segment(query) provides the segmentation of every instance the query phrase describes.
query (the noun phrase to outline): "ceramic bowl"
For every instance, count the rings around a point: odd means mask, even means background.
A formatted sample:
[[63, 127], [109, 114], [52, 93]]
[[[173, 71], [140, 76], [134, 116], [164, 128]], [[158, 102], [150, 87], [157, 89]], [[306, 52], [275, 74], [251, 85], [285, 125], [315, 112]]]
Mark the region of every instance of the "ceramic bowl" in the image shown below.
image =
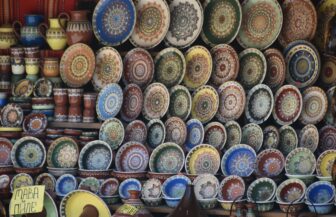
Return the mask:
[[275, 194], [277, 186], [275, 182], [272, 179], [268, 178], [260, 178], [258, 179], [257, 179], [250, 184], [247, 191], [247, 196], [248, 200], [252, 201], [261, 202], [273, 201], [274, 199]]
[[[229, 201], [218, 199], [217, 200], [218, 202], [225, 211], [235, 210], [236, 208], [235, 203], [234, 205], [234, 201]], [[238, 200], [235, 202], [242, 202], [245, 200]]]
[[327, 214], [331, 213], [332, 209], [333, 211], [334, 205], [333, 203], [319, 204], [312, 204], [308, 202], [306, 202], [306, 204], [308, 207], [310, 211], [310, 212], [315, 213], [320, 215]]
[[332, 177], [330, 176], [315, 176], [317, 177], [319, 181], [327, 181], [332, 182]]
[[119, 195], [109, 196], [101, 196], [100, 194], [100, 196], [104, 201], [107, 205], [111, 205], [118, 204], [120, 201], [120, 197]]
[[170, 173], [162, 173], [150, 172], [150, 171], [147, 173], [147, 177], [148, 179], [153, 178], [160, 180], [162, 184], [166, 179], [167, 179], [172, 176], [176, 174]]
[[120, 183], [119, 188], [119, 193], [120, 197], [124, 200], [129, 199], [130, 195], [129, 190], [136, 190], [141, 191], [142, 187], [141, 182], [139, 180], [132, 178], [125, 180]]
[[166, 197], [162, 198], [164, 199], [168, 207], [175, 208], [177, 207], [181, 200], [181, 198], [175, 198]]
[[314, 182], [316, 178], [316, 175], [296, 175], [286, 174], [286, 176], [290, 179], [296, 179], [294, 178], [302, 180], [306, 185], [307, 186], [308, 186]]
[[146, 179], [146, 177], [147, 171], [135, 172], [124, 172], [113, 170], [113, 175], [121, 182], [130, 178], [134, 178], [139, 180], [142, 181]]
[[57, 196], [63, 197], [72, 191], [76, 190], [78, 186], [78, 182], [76, 178], [72, 175], [68, 174], [65, 174], [58, 178], [56, 182], [55, 191]]
[[98, 179], [105, 179], [111, 176], [112, 172], [112, 170], [91, 170], [79, 169], [78, 171], [78, 175], [82, 178], [94, 177]]
[[217, 203], [217, 198], [210, 198], [208, 199], [197, 199], [203, 209], [212, 209], [216, 207]]
[[304, 207], [304, 202], [296, 202], [290, 203], [278, 201], [275, 202], [279, 205], [281, 211], [285, 213], [299, 213]]
[[221, 200], [228, 201], [232, 201], [240, 197], [245, 194], [246, 185], [245, 184], [244, 180], [240, 177], [235, 175], [231, 175], [224, 178], [221, 182], [219, 188], [219, 197]]
[[307, 202], [317, 204], [324, 204], [329, 203], [334, 200], [335, 194], [335, 187], [330, 182], [324, 181], [317, 181], [309, 186], [306, 191], [305, 196], [305, 200], [306, 198]]
[[184, 194], [186, 188], [188, 184], [191, 184], [191, 182], [189, 178], [183, 175], [176, 175], [167, 179], [162, 185], [162, 193], [164, 197], [171, 198], [182, 198]]
[[290, 179], [286, 180], [279, 185], [276, 191], [276, 197], [278, 202], [283, 203], [289, 203], [293, 201], [302, 201], [304, 197], [306, 189], [306, 186], [303, 181], [302, 181], [298, 179]]
[[273, 201], [267, 201], [263, 202], [256, 202], [256, 207], [259, 213], [260, 212], [264, 212], [271, 211], [273, 209], [275, 202]]
[[67, 174], [76, 175], [77, 173], [77, 168], [59, 168], [47, 167], [49, 173], [56, 177], [59, 177], [65, 174]]
[[143, 197], [141, 198], [143, 202], [144, 202], [146, 206], [155, 207], [161, 205], [162, 201], [162, 198], [161, 197], [157, 198], [145, 198]]

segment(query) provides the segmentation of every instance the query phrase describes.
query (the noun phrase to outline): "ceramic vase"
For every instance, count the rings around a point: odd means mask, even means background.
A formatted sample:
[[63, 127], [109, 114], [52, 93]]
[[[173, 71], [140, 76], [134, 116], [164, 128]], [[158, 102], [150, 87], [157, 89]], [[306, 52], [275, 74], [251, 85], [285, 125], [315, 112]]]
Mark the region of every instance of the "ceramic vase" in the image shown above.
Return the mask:
[[[43, 23], [39, 25], [39, 29], [40, 33], [44, 38], [47, 42], [49, 46], [52, 50], [62, 50], [66, 47], [67, 41], [66, 33], [62, 26], [60, 22], [60, 19], [56, 18], [50, 18], [49, 21], [49, 27], [45, 24]], [[45, 30], [46, 34], [44, 35], [43, 33]]]
[[97, 95], [96, 93], [87, 93], [83, 95], [84, 103], [83, 120], [83, 122], [88, 123], [96, 122], [95, 121], [95, 113], [96, 115], [95, 107], [96, 103]]
[[44, 76], [49, 78], [50, 77], [58, 77], [59, 75], [59, 59], [57, 58], [45, 58], [43, 62], [43, 66], [42, 71]]
[[0, 73], [3, 74], [9, 74], [11, 71], [11, 67], [10, 56], [8, 55], [0, 55]]
[[[26, 46], [36, 46], [40, 47], [44, 44], [44, 40], [39, 31], [38, 26], [42, 23], [44, 19], [42, 15], [26, 15], [24, 19], [25, 21], [25, 25], [24, 27], [20, 21], [15, 21], [13, 24], [14, 32], [17, 38], [20, 38], [21, 43]], [[18, 26], [20, 30], [20, 32], [15, 29], [16, 26]]]
[[68, 89], [69, 104], [68, 121], [69, 122], [81, 122], [82, 120], [82, 103], [83, 89], [77, 89], [73, 88], [75, 89]]
[[68, 94], [67, 89], [63, 88], [54, 88], [53, 90], [55, 106], [54, 115], [54, 121], [60, 122], [64, 122], [67, 121], [68, 117]]
[[14, 30], [10, 25], [2, 25], [0, 28], [0, 49], [7, 49], [16, 44], [17, 44], [17, 39], [15, 35]]

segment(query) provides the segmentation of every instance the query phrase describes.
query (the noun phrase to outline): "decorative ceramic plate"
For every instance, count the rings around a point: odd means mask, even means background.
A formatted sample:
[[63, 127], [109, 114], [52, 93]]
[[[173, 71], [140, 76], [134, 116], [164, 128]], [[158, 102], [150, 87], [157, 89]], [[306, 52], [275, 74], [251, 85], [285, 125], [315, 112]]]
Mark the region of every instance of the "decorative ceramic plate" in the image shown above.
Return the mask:
[[113, 83], [106, 86], [101, 90], [98, 96], [96, 107], [97, 114], [99, 118], [99, 119], [104, 120], [115, 117], [119, 112], [122, 106], [123, 98], [123, 93], [121, 87], [117, 84]]
[[334, 86], [336, 83], [336, 57], [335, 57], [331, 55], [323, 54], [322, 57], [322, 66], [319, 79], [325, 86], [330, 87]]
[[33, 178], [29, 175], [25, 173], [22, 173], [15, 175], [12, 179], [10, 183], [10, 188], [13, 193], [14, 189], [22, 187], [30, 186], [34, 185]]
[[149, 52], [141, 48], [134, 48], [128, 52], [124, 58], [124, 62], [123, 81], [126, 84], [134, 83], [141, 87], [142, 89], [146, 87], [152, 80], [154, 75], [154, 62]]
[[213, 68], [210, 80], [217, 87], [227, 81], [234, 80], [237, 78], [239, 70], [239, 58], [237, 53], [234, 48], [229, 45], [225, 44], [219, 44], [211, 49], [211, 53], [213, 61]]
[[52, 93], [53, 87], [53, 83], [49, 80], [46, 78], [41, 78], [37, 80], [34, 85], [34, 96], [37, 97], [50, 97]]
[[204, 129], [205, 133], [204, 136], [204, 143], [212, 146], [219, 150], [222, 150], [227, 140], [227, 133], [225, 128], [221, 123], [217, 122], [212, 122], [208, 124], [207, 124]]
[[10, 182], [11, 180], [9, 176], [4, 174], [5, 175], [0, 175], [0, 189], [6, 189], [10, 186]]
[[317, 15], [315, 7], [310, 0], [298, 0], [294, 1], [290, 0], [285, 0], [282, 4], [283, 15], [284, 17], [283, 27], [279, 36], [278, 39], [281, 45], [285, 47], [290, 43], [296, 40], [308, 40], [308, 41], [312, 40], [315, 34], [317, 26]]
[[97, 194], [99, 190], [100, 184], [99, 180], [93, 177], [87, 177], [89, 178], [82, 179], [80, 183], [79, 184], [78, 189], [87, 190], [93, 193]]
[[243, 19], [242, 24], [237, 37], [237, 40], [240, 45], [245, 48], [256, 48], [261, 50], [265, 49], [271, 45], [277, 38], [280, 33], [282, 27], [283, 21], [283, 16], [281, 7], [277, 0], [267, 0], [263, 1], [253, 0], [245, 0], [242, 4]]
[[187, 88], [181, 85], [176, 85], [170, 89], [170, 102], [168, 112], [169, 116], [175, 116], [180, 118], [185, 121], [188, 117], [191, 111], [192, 105], [191, 107], [192, 101], [192, 99], [190, 94]]
[[117, 170], [119, 171], [126, 172], [138, 172], [145, 171], [148, 165], [149, 159], [149, 153], [145, 146], [140, 143], [134, 142], [130, 142], [123, 144], [118, 150], [118, 151], [116, 155], [115, 165]]
[[219, 188], [219, 182], [217, 178], [214, 175], [210, 174], [202, 174], [198, 176], [197, 176], [193, 182], [194, 187], [194, 191], [197, 199], [209, 199], [216, 198]]
[[91, 48], [87, 45], [82, 43], [78, 43], [73, 45], [66, 49], [66, 50], [62, 56], [60, 63], [60, 74], [62, 79], [64, 83], [71, 87], [79, 87], [83, 86], [88, 83], [91, 79], [93, 75], [95, 68], [95, 57], [94, 53]]
[[274, 198], [277, 187], [276, 183], [271, 179], [269, 178], [263, 177], [265, 178], [260, 178], [253, 181], [249, 186], [247, 190], [247, 199], [250, 201], [258, 202], [261, 201], [261, 202], [268, 201], [272, 201]]
[[136, 190], [140, 191], [142, 190], [142, 186], [139, 180], [132, 178], [131, 178], [124, 180], [119, 186], [119, 194], [122, 199], [129, 199], [130, 196], [129, 191], [130, 190]]
[[235, 175], [231, 175], [226, 177], [225, 177], [220, 184], [219, 189], [219, 198], [224, 200], [227, 201], [233, 201], [240, 197], [242, 197], [245, 193], [245, 184], [244, 180], [240, 177]]
[[[253, 48], [249, 48], [244, 50], [239, 54], [240, 66], [240, 68], [238, 78], [238, 80], [242, 85], [245, 89], [250, 89], [255, 86], [255, 85], [260, 84], [264, 81], [266, 75], [267, 69], [267, 64], [266, 59], [263, 53], [257, 49]], [[250, 0], [245, 0], [248, 1], [252, 1]]]
[[23, 123], [23, 130], [26, 132], [36, 134], [41, 133], [46, 129], [48, 121], [46, 115], [42, 113], [32, 113], [26, 116], [25, 117]]
[[241, 142], [242, 133], [240, 125], [235, 121], [229, 121], [225, 123], [225, 127], [227, 134], [227, 138], [225, 146], [226, 148], [230, 148], [235, 145], [240, 144]]
[[186, 64], [186, 73], [184, 77], [183, 82], [186, 87], [191, 90], [194, 90], [201, 86], [206, 84], [209, 80], [211, 75], [213, 65], [212, 64], [212, 58], [210, 53], [205, 47], [201, 46], [194, 46], [190, 48], [189, 48], [185, 54]]
[[217, 119], [222, 122], [227, 122], [231, 120], [236, 120], [241, 116], [244, 111], [246, 100], [245, 91], [243, 87], [238, 82], [234, 81], [229, 81], [224, 83], [220, 86], [218, 90], [219, 100], [219, 106], [218, 111], [216, 115]]
[[192, 98], [192, 104], [191, 117], [199, 120], [203, 123], [207, 123], [208, 122], [214, 117], [218, 110], [219, 104], [219, 97], [217, 92], [212, 86], [208, 85], [203, 85], [195, 90], [193, 93]]
[[194, 147], [203, 143], [204, 135], [204, 128], [202, 124], [199, 120], [195, 119], [191, 119], [186, 123], [187, 129], [187, 139], [185, 143], [185, 148], [186, 146], [187, 151], [189, 151]]
[[285, 169], [287, 174], [296, 175], [311, 175], [315, 171], [316, 165], [316, 160], [314, 154], [309, 149], [300, 147], [301, 148], [297, 148], [289, 153], [286, 159]]
[[264, 55], [266, 59], [267, 65], [267, 70], [265, 78], [264, 83], [268, 86], [273, 90], [275, 90], [282, 86], [285, 80], [286, 72], [286, 65], [285, 60], [282, 54], [279, 50], [272, 48], [271, 48], [264, 51]]
[[285, 159], [283, 155], [280, 151], [276, 149], [271, 148], [263, 151], [259, 153], [257, 157], [255, 169], [255, 173], [259, 176], [264, 177], [275, 177], [281, 174], [285, 166]]
[[72, 168], [76, 167], [77, 161], [78, 161], [79, 151], [77, 143], [72, 138], [68, 137], [62, 137], [53, 141], [48, 149], [47, 158], [47, 163], [49, 167], [60, 168]]
[[263, 131], [263, 146], [261, 146], [265, 149], [272, 148], [276, 149], [278, 147], [280, 138], [279, 132], [278, 128], [272, 125], [268, 125], [270, 126], [265, 127]]
[[136, 18], [137, 16], [135, 27], [130, 38], [130, 42], [135, 46], [136, 46], [148, 49], [152, 48], [159, 44], [165, 37], [169, 27], [170, 23], [170, 13], [168, 5], [165, 0], [137, 0], [136, 3]]
[[303, 102], [301, 94], [299, 90], [295, 86], [291, 85], [285, 85], [280, 88], [277, 91], [274, 96], [274, 102], [273, 117], [278, 124], [283, 125], [287, 125], [291, 124], [296, 121], [299, 117], [302, 110]]
[[308, 148], [310, 151], [315, 152], [316, 148], [317, 149], [319, 141], [319, 134], [318, 130], [316, 126], [311, 124], [308, 124], [302, 128], [299, 135], [299, 146], [301, 147]]
[[141, 113], [141, 112], [143, 105], [143, 94], [141, 89], [138, 85], [134, 84], [128, 84], [124, 89], [123, 98], [123, 102], [120, 113], [122, 119], [128, 122], [135, 120]]
[[195, 175], [204, 174], [216, 174], [220, 167], [220, 157], [219, 153], [216, 148], [210, 145], [202, 144], [191, 149], [186, 156], [185, 167], [187, 174]]
[[191, 184], [191, 182], [189, 178], [183, 175], [175, 175], [170, 177], [166, 180], [164, 182], [162, 185], [162, 193], [164, 197], [173, 198], [182, 198], [185, 192], [186, 188], [188, 184]]
[[125, 130], [125, 136], [124, 141], [126, 142], [133, 141], [138, 142], [142, 144], [145, 144], [147, 137], [147, 127], [144, 122], [143, 122], [139, 120], [135, 120], [128, 124]]
[[180, 48], [186, 47], [192, 44], [196, 40], [200, 33], [202, 29], [203, 23], [203, 10], [202, 6], [198, 0], [173, 0], [169, 2], [170, 13], [171, 17], [169, 29], [167, 33], [165, 38], [165, 42], [169, 45]]
[[166, 131], [164, 123], [159, 119], [154, 119], [150, 121], [149, 122], [147, 125], [147, 145], [152, 149], [154, 149], [165, 141]]
[[184, 77], [186, 70], [186, 64], [184, 56], [182, 52], [175, 48], [170, 47], [172, 48], [166, 48], [160, 51], [156, 56], [154, 62], [155, 60], [155, 73], [154, 77], [156, 81], [161, 83], [163, 84], [168, 88], [177, 85], [181, 83]]
[[21, 124], [23, 120], [23, 111], [21, 107], [17, 104], [12, 103], [5, 105], [1, 110], [1, 117], [0, 122], [1, 120], [1, 125], [5, 127], [16, 127], [21, 126]]
[[300, 117], [300, 120], [304, 125], [309, 124], [316, 124], [320, 122], [324, 117], [327, 111], [328, 105], [328, 101], [327, 96], [323, 89], [315, 86], [314, 87], [310, 87], [304, 90], [304, 91], [302, 95], [303, 101], [303, 105]]
[[286, 80], [289, 84], [293, 84], [299, 88], [303, 88], [308, 86], [314, 84], [318, 78], [321, 65], [320, 57], [318, 52], [314, 45], [307, 41], [299, 40], [291, 43], [286, 47], [284, 51], [284, 55], [287, 67], [286, 72]]
[[169, 99], [170, 101], [169, 92], [168, 90], [163, 84], [159, 83], [151, 83], [146, 89], [144, 93], [144, 101], [142, 113], [147, 120], [156, 119], [162, 118], [166, 113], [168, 109], [169, 105]]
[[279, 130], [279, 145], [278, 149], [286, 156], [293, 150], [297, 148], [298, 144], [298, 139], [297, 134], [294, 128], [288, 125], [284, 125], [286, 126], [282, 126]]
[[155, 149], [153, 151], [150, 157], [149, 163], [149, 167], [151, 172], [162, 173], [179, 173], [182, 169], [184, 165], [185, 159], [185, 157], [184, 152], [180, 146], [174, 143], [164, 143], [159, 146]]
[[12, 164], [11, 155], [11, 151], [13, 147], [13, 145], [11, 141], [5, 138], [1, 137], [0, 138], [0, 165], [8, 165]]
[[109, 178], [105, 180], [104, 180], [100, 186], [99, 190], [99, 194], [103, 196], [113, 196], [117, 194], [118, 192], [119, 185], [119, 181], [115, 178]]
[[45, 186], [45, 190], [49, 192], [53, 192], [55, 191], [56, 181], [55, 177], [52, 175], [48, 173], [42, 173], [37, 176], [35, 181], [35, 185], [43, 185]]
[[322, 127], [319, 132], [319, 149], [322, 151], [330, 150], [332, 149], [336, 149], [336, 128], [330, 125], [329, 125]]
[[186, 140], [187, 136], [187, 128], [185, 123], [181, 118], [177, 117], [169, 117], [165, 123], [165, 129], [166, 134], [165, 139], [166, 142], [172, 142], [177, 144], [182, 147], [184, 144]]
[[127, 40], [131, 35], [133, 31], [136, 21], [136, 10], [134, 4], [132, 0], [101, 0], [96, 6], [94, 10], [92, 20], [93, 30], [96, 37], [102, 44], [112, 46], [116, 46], [121, 44]]
[[331, 173], [333, 164], [336, 158], [336, 150], [329, 150], [325, 151], [321, 154], [319, 156], [317, 160], [317, 164], [316, 169], [317, 175], [323, 177], [331, 177]]
[[201, 34], [203, 41], [212, 46], [219, 44], [228, 44], [232, 42], [236, 37], [239, 31], [241, 25], [242, 19], [242, 11], [241, 6], [238, 0], [205, 0], [203, 4], [204, 12], [204, 16], [206, 19], [204, 21], [203, 29]]
[[153, 178], [152, 178], [145, 181], [142, 187], [142, 197], [147, 198], [159, 198], [161, 195], [161, 184], [160, 180]]
[[78, 161], [79, 169], [90, 170], [107, 170], [109, 169], [113, 159], [113, 153], [111, 147], [106, 142], [98, 140], [95, 140], [90, 142], [86, 144], [82, 150], [81, 149]]
[[335, 192], [335, 188], [333, 184], [332, 184], [328, 181], [318, 181], [308, 186], [308, 187], [306, 191], [305, 196], [306, 201], [315, 204], [324, 204], [331, 203], [333, 199], [334, 201]]
[[243, 126], [242, 131], [242, 136], [241, 143], [249, 145], [251, 147], [257, 152], [259, 151], [262, 145], [263, 141], [263, 131], [261, 127], [257, 124], [251, 123]]
[[304, 197], [306, 189], [306, 186], [303, 181], [302, 181], [298, 179], [290, 179], [286, 180], [279, 185], [276, 192], [276, 197], [277, 201], [288, 203], [290, 203], [294, 201], [301, 201]]
[[241, 144], [232, 147], [227, 150], [224, 155], [221, 162], [221, 168], [224, 175], [225, 176], [233, 175], [237, 175], [243, 177], [247, 177], [251, 175], [253, 173], [256, 160], [256, 154], [254, 150], [254, 149], [247, 145]]
[[112, 150], [114, 150], [118, 148], [120, 146], [124, 139], [125, 132], [124, 127], [122, 123], [119, 119], [115, 118], [113, 118], [105, 120], [100, 128], [99, 133], [99, 140], [101, 140], [109, 144]]
[[11, 151], [11, 157], [14, 167], [25, 168], [34, 168], [41, 167], [43, 166], [46, 159], [46, 151], [44, 146], [42, 142], [38, 139], [34, 137], [26, 136], [16, 141]]
[[32, 94], [34, 89], [34, 85], [32, 81], [28, 79], [23, 79], [17, 82], [16, 82], [12, 89], [12, 95], [15, 97], [28, 97]]
[[56, 204], [53, 198], [45, 191], [44, 194], [43, 209], [44, 207], [46, 214], [47, 212], [48, 217], [59, 217], [58, 210], [58, 206], [56, 206]]
[[253, 123], [260, 124], [266, 121], [270, 116], [272, 112], [274, 103], [274, 100], [272, 91], [267, 85], [263, 84], [260, 84], [255, 86], [250, 90], [249, 91], [247, 97], [247, 101], [245, 109], [245, 114], [248, 121]]
[[76, 177], [75, 177], [72, 175], [68, 174], [64, 174], [57, 179], [56, 184], [55, 190], [57, 195], [60, 196], [64, 196], [73, 191], [77, 189], [77, 185], [78, 185]]
[[111, 83], [118, 83], [120, 80], [122, 75], [123, 69], [123, 64], [122, 59], [120, 55], [117, 50], [111, 47], [104, 47], [100, 49], [99, 49], [96, 54], [96, 65], [94, 73], [92, 79], [92, 83], [95, 89], [99, 91], [107, 85]]

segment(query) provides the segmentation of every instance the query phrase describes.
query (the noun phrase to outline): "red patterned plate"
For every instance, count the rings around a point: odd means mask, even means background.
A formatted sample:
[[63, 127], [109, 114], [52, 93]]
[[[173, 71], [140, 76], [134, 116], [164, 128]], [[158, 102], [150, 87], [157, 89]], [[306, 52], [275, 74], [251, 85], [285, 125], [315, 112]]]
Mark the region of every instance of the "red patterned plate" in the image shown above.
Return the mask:
[[225, 127], [221, 123], [217, 122], [211, 122], [205, 126], [204, 131], [205, 131], [204, 136], [204, 142], [205, 144], [209, 144], [218, 149], [219, 150], [223, 149], [224, 146], [227, 140], [227, 135]]
[[187, 128], [185, 123], [181, 118], [177, 117], [169, 117], [165, 123], [166, 133], [165, 142], [172, 142], [177, 144], [180, 146], [181, 146], [185, 143], [187, 136]]
[[278, 89], [284, 83], [286, 75], [286, 65], [285, 60], [282, 54], [279, 50], [271, 48], [264, 51], [264, 53], [267, 64], [267, 70], [265, 78], [264, 83], [274, 90]]
[[147, 137], [147, 129], [146, 125], [143, 121], [137, 120], [135, 120], [128, 124], [125, 130], [125, 142], [128, 142], [133, 141], [138, 142], [142, 144], [145, 144]]
[[0, 137], [0, 165], [8, 165], [12, 164], [11, 156], [11, 152], [13, 145], [8, 139]]
[[162, 118], [166, 113], [168, 109], [169, 105], [170, 98], [168, 89], [162, 84], [160, 83], [153, 83], [147, 87], [144, 93], [144, 102], [142, 112], [143, 115], [147, 120], [156, 119]]
[[125, 87], [123, 95], [123, 104], [120, 113], [122, 119], [128, 122], [135, 120], [140, 114], [143, 106], [143, 94], [141, 89], [138, 85], [134, 84], [130, 84]]
[[278, 150], [276, 149], [266, 149], [258, 154], [257, 158], [256, 163], [255, 173], [260, 176], [265, 177], [273, 177], [277, 176], [282, 172], [285, 165], [285, 158], [283, 154]]
[[245, 191], [245, 185], [244, 181], [241, 177], [234, 175], [230, 175], [222, 180], [219, 187], [219, 198], [224, 200], [227, 201], [233, 201], [239, 197], [241, 197], [244, 195]]
[[326, 125], [328, 126], [324, 126], [321, 130], [320, 128], [319, 135], [320, 138], [319, 143], [319, 148], [322, 152], [328, 150], [336, 149], [336, 128], [330, 125]]

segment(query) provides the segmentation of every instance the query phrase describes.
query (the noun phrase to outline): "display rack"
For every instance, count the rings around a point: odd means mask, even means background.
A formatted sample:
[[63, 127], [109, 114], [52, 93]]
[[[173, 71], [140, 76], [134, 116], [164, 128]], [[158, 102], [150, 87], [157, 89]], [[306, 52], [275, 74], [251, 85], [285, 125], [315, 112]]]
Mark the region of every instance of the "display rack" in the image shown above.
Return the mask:
[[102, 124], [103, 123], [81, 123], [63, 122], [48, 122], [48, 127], [55, 128], [66, 128], [83, 129], [95, 129], [99, 130]]

